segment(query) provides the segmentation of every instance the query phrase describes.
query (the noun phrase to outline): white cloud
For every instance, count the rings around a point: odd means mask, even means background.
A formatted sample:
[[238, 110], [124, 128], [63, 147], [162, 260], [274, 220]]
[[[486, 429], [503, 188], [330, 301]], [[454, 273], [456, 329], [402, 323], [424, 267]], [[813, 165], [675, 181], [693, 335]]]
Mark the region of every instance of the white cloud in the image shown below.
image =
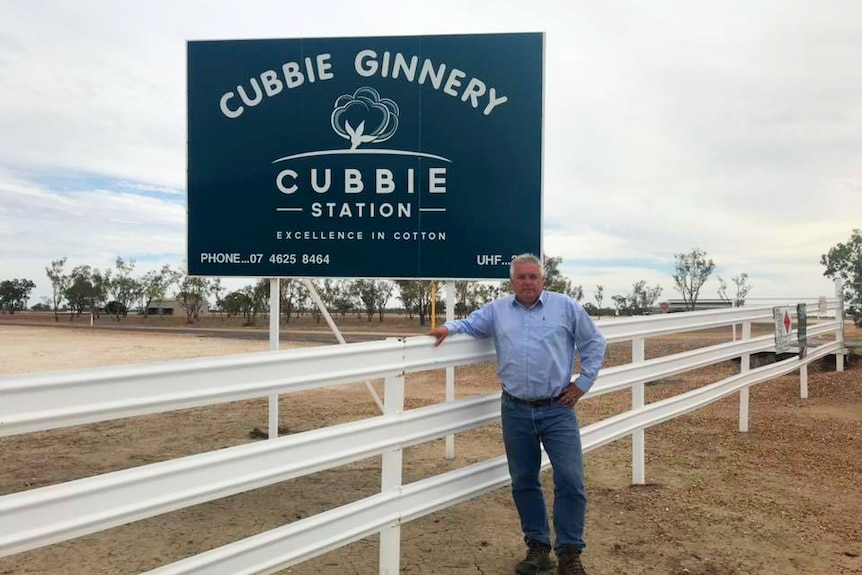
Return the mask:
[[[0, 278], [25, 277], [37, 283], [34, 297], [46, 294], [49, 286], [43, 269], [53, 260], [68, 256], [68, 266], [89, 265], [102, 268], [112, 267], [117, 256], [141, 260], [140, 270], [158, 266], [162, 263], [180, 264], [184, 249], [185, 210], [183, 206], [155, 198], [108, 190], [96, 189], [62, 193], [38, 187], [0, 171]], [[150, 262], [150, 258], [158, 258], [160, 262]]]
[[[530, 31], [547, 31], [544, 164], [545, 252], [564, 257], [563, 270], [584, 286], [605, 283], [622, 292], [640, 279], [665, 285], [665, 296], [672, 293], [670, 277], [659, 266], [672, 266], [673, 254], [697, 246], [707, 250], [725, 277], [748, 271], [759, 295], [825, 291], [819, 256], [859, 226], [862, 201], [862, 75], [856, 70], [862, 57], [862, 4], [854, 0], [837, 0], [816, 4], [800, 0], [656, 2], [498, 2], [493, 6], [449, 0], [420, 6], [393, 1], [296, 3], [203, 1], [128, 3], [88, 0], [73, 3], [44, 0], [0, 3], [0, 189], [0, 277], [32, 277], [43, 293], [44, 265], [65, 254], [75, 263], [106, 266], [118, 255], [139, 254], [179, 261], [185, 249], [184, 194], [186, 172], [185, 51], [187, 40], [200, 39]], [[26, 174], [89, 173], [115, 184], [67, 193]]]

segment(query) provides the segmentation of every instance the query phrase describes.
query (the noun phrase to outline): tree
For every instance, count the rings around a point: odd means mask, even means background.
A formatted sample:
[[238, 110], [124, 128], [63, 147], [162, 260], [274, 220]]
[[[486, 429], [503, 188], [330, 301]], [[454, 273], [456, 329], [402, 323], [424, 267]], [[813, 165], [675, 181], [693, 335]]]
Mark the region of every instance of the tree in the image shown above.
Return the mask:
[[187, 323], [192, 323], [198, 320], [200, 312], [211, 290], [211, 285], [210, 281], [202, 277], [193, 277], [186, 274], [182, 274], [176, 298], [179, 302], [181, 306], [187, 314]]
[[503, 293], [500, 286], [496, 284], [494, 285], [483, 285], [481, 284], [476, 287], [475, 298], [476, 308], [480, 307], [500, 297]]
[[375, 280], [371, 279], [359, 279], [354, 282], [353, 289], [357, 292], [359, 299], [362, 304], [368, 322], [371, 322], [376, 310], [376, 295], [377, 286]]
[[76, 267], [71, 271], [68, 284], [64, 292], [65, 297], [73, 314], [70, 314], [70, 322], [74, 316], [79, 316], [85, 309], [92, 308], [95, 300], [95, 290], [91, 277], [91, 267], [86, 265]]
[[379, 322], [382, 322], [384, 318], [384, 313], [389, 300], [394, 290], [394, 286], [391, 282], [384, 280], [378, 280], [378, 288], [376, 302], [376, 306], [379, 319]]
[[111, 281], [111, 270], [107, 269], [102, 272], [94, 268], [91, 274], [91, 280], [93, 287], [93, 300], [91, 303], [91, 313], [98, 318], [100, 310], [104, 308], [107, 302]]
[[148, 318], [150, 305], [153, 301], [164, 300], [166, 296], [167, 291], [172, 285], [180, 283], [183, 275], [181, 271], [171, 269], [169, 265], [165, 263], [159, 271], [152, 270], [144, 275], [140, 281], [140, 289], [139, 296], [145, 319]]
[[25, 310], [30, 293], [35, 286], [34, 282], [28, 279], [13, 279], [0, 282], [0, 309], [6, 311], [11, 315], [18, 310]]
[[211, 292], [215, 299], [215, 306], [216, 310], [220, 312], [223, 306], [223, 299], [221, 296], [222, 292], [226, 290], [221, 284], [221, 278], [214, 278], [211, 282]]
[[247, 294], [242, 291], [235, 291], [227, 294], [223, 299], [223, 303], [222, 310], [230, 317], [242, 314], [248, 319], [251, 309], [251, 300]]
[[418, 291], [417, 286], [418, 282], [414, 280], [396, 280], [396, 284], [399, 290], [399, 299], [401, 300], [405, 310], [409, 319], [413, 319], [413, 314], [418, 304]]
[[543, 258], [544, 278], [544, 286], [546, 290], [562, 293], [568, 293], [571, 289], [571, 281], [560, 273], [559, 267], [562, 262], [562, 257], [548, 257], [546, 254]]
[[[366, 279], [359, 279], [354, 282], [350, 288], [357, 296], [362, 305], [363, 310], [368, 322], [370, 323], [375, 313], [380, 313], [380, 322], [383, 318], [383, 313], [382, 309], [386, 304], [393, 288], [389, 283], [382, 280]], [[388, 293], [383, 294], [388, 288]]]
[[238, 313], [242, 313], [246, 319], [246, 325], [254, 325], [257, 315], [268, 311], [268, 301], [270, 290], [269, 280], [264, 278], [253, 284], [247, 285], [237, 292], [233, 292], [225, 297], [225, 305], [229, 315], [235, 315]]
[[116, 300], [112, 300], [107, 303], [105, 307], [106, 313], [113, 315], [119, 320], [120, 315], [126, 316], [128, 312], [128, 308], [122, 303]]
[[649, 314], [660, 296], [663, 289], [658, 285], [651, 288], [647, 287], [645, 280], [641, 280], [633, 284], [633, 288], [631, 293], [627, 295], [613, 295], [612, 299], [620, 315], [642, 315]]
[[68, 258], [64, 257], [57, 260], [53, 260], [50, 267], [45, 268], [46, 272], [52, 284], [52, 300], [55, 318], [56, 323], [58, 320], [58, 310], [64, 298], [64, 294], [70, 281], [70, 277], [63, 274], [63, 268]]
[[[736, 293], [733, 299], [733, 305], [737, 307], [744, 305], [745, 298], [752, 288], [753, 286], [748, 283], [748, 274], [744, 272], [741, 275], [732, 277], [731, 280], [734, 284], [736, 288]], [[720, 285], [718, 292], [719, 297], [724, 301], [731, 301], [731, 299], [727, 293], [727, 284], [725, 280], [719, 276], [717, 278]]]
[[706, 251], [694, 247], [691, 252], [674, 254], [675, 260], [675, 272], [673, 276], [675, 287], [682, 295], [686, 310], [694, 310], [700, 290], [716, 266], [712, 259], [706, 259]]
[[[341, 285], [339, 282], [327, 278], [322, 281], [311, 280], [310, 283], [316, 291], [320, 299], [327, 311], [330, 311], [336, 307], [336, 301], [340, 298], [342, 290]], [[322, 312], [316, 304], [311, 309], [312, 316], [318, 324], [322, 317]]]
[[594, 297], [596, 301], [596, 305], [597, 313], [598, 317], [601, 317], [601, 313], [604, 296], [604, 287], [601, 285], [596, 285], [596, 292], [594, 292]]
[[499, 291], [490, 286], [484, 285], [474, 281], [454, 281], [455, 289], [455, 299], [454, 312], [457, 317], [465, 317], [480, 307], [485, 303], [494, 299], [493, 294]]
[[824, 276], [834, 280], [841, 279], [844, 284], [844, 291], [843, 295], [846, 314], [853, 319], [854, 323], [857, 327], [862, 327], [862, 230], [854, 229], [848, 242], [844, 243], [839, 243], [831, 248], [828, 253], [821, 256], [821, 265], [825, 266]]
[[64, 293], [71, 309], [76, 313], [70, 316], [70, 322], [75, 316], [79, 317], [84, 310], [89, 310], [92, 314], [97, 316], [100, 308], [106, 303], [111, 273], [109, 269], [102, 272], [87, 265], [74, 267], [70, 274], [69, 283]]
[[424, 326], [426, 320], [429, 316], [431, 297], [431, 281], [413, 280], [397, 280], [396, 283], [400, 291], [400, 297], [410, 317], [414, 311], [419, 317], [420, 326]]
[[343, 320], [347, 313], [356, 307], [356, 299], [352, 287], [352, 282], [344, 280], [333, 282], [331, 289], [331, 305], [340, 315]]
[[309, 295], [307, 288], [302, 281], [295, 279], [282, 279], [280, 283], [280, 310], [286, 323], [289, 322], [291, 318], [294, 314], [298, 315], [304, 308]]
[[112, 312], [118, 322], [121, 315], [125, 316], [134, 301], [140, 298], [143, 292], [143, 288], [141, 282], [131, 276], [135, 266], [135, 262], [132, 258], [126, 263], [121, 257], [117, 257], [115, 264], [117, 274], [109, 281], [109, 288], [117, 305], [112, 307]]
[[456, 301], [454, 307], [454, 313], [459, 319], [469, 314], [468, 308], [470, 304], [468, 304], [471, 294], [472, 284], [475, 282], [465, 281], [456, 281], [454, 284]]

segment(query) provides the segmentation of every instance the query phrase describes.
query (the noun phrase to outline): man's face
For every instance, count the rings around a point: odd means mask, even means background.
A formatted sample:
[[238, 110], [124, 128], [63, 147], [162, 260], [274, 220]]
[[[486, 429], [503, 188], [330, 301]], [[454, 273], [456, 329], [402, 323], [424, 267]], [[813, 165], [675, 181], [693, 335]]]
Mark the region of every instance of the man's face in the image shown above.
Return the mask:
[[535, 303], [542, 291], [543, 287], [543, 279], [541, 266], [532, 262], [521, 262], [514, 265], [511, 279], [515, 296], [518, 301], [529, 306]]

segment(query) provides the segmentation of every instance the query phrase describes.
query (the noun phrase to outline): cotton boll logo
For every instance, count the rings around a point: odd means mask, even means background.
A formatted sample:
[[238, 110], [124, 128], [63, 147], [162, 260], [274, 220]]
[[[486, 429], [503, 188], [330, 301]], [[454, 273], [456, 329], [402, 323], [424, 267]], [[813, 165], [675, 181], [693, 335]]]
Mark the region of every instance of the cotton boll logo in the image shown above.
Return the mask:
[[391, 138], [397, 130], [398, 124], [399, 108], [393, 100], [382, 98], [375, 89], [368, 87], [363, 87], [356, 90], [352, 95], [346, 94], [341, 96], [336, 100], [331, 117], [331, 126], [337, 134], [351, 143], [350, 149], [354, 150], [364, 143], [381, 143]]

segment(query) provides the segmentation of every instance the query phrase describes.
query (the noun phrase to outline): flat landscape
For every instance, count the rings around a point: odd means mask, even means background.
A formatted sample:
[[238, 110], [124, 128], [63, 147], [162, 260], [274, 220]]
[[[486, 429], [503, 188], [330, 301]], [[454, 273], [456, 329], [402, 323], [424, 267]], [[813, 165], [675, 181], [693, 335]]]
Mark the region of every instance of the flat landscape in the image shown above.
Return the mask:
[[[646, 430], [646, 486], [631, 486], [630, 441], [619, 441], [585, 455], [589, 504], [585, 564], [590, 574], [809, 575], [862, 574], [862, 365], [854, 360], [843, 373], [834, 373], [834, 359], [810, 368], [808, 400], [799, 399], [799, 374], [781, 377], [752, 388], [749, 433], [738, 433], [738, 399], [732, 396], [696, 412]], [[372, 459], [152, 518], [52, 546], [0, 559], [0, 574], [136, 574], [379, 492], [380, 459]], [[0, 495], [255, 441], [267, 424], [266, 400], [254, 400], [0, 438]], [[130, 317], [119, 322], [103, 315], [90, 327], [89, 318], [53, 320], [51, 314], [0, 315], [0, 377], [39, 372], [263, 351], [268, 349], [265, 317], [254, 327], [242, 326], [242, 320], [212, 317], [189, 327], [182, 318]], [[507, 487], [403, 526], [401, 573], [430, 575], [509, 574], [523, 551], [517, 516]], [[362, 383], [281, 396], [281, 425], [284, 433], [294, 433], [377, 415], [377, 408]], [[456, 436], [456, 459], [445, 460], [442, 440], [405, 449], [405, 483], [503, 454], [499, 426], [493, 425]], [[334, 575], [377, 573], [377, 540], [375, 536], [287, 569], [281, 573]], [[368, 322], [350, 316], [336, 319], [348, 342], [423, 333], [416, 319], [397, 318]], [[708, 384], [738, 372], [739, 364], [727, 362], [647, 385], [648, 403]], [[731, 340], [730, 328], [646, 340], [647, 358]], [[336, 343], [325, 323], [303, 318], [282, 325], [282, 348]], [[407, 376], [406, 398], [408, 409], [444, 400], [444, 373], [436, 371]], [[498, 391], [493, 363], [455, 369], [458, 398]], [[584, 400], [576, 409], [583, 426], [628, 409], [631, 394], [621, 392]], [[627, 345], [612, 345], [608, 354], [608, 366], [631, 360]], [[862, 331], [847, 324], [846, 338], [862, 340]], [[552, 498], [551, 477], [545, 474], [548, 501]]]

